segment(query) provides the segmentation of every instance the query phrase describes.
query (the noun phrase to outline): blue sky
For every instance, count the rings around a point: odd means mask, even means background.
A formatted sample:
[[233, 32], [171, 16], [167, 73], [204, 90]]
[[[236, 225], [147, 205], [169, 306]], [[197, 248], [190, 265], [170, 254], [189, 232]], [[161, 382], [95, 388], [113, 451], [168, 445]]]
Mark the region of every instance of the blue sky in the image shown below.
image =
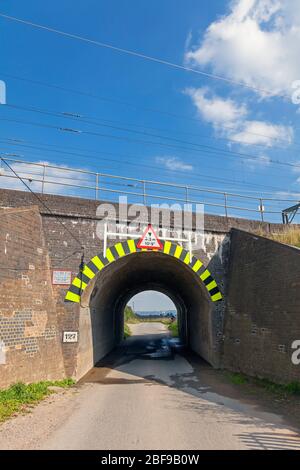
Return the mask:
[[[92, 45], [0, 18], [0, 77], [7, 85], [7, 104], [22, 107], [33, 107], [52, 112], [70, 112], [97, 119], [97, 125], [0, 105], [0, 127], [1, 151], [20, 154], [24, 160], [41, 161], [125, 176], [194, 185], [226, 191], [296, 200], [300, 192], [300, 139], [299, 106], [291, 102], [292, 83], [300, 78], [299, 52], [300, 36], [300, 8], [296, 1], [270, 0], [201, 1], [197, 0], [175, 1], [112, 0], [108, 2], [99, 0], [42, 2], [35, 0], [23, 2], [3, 0], [0, 9], [2, 13], [162, 59], [223, 77], [230, 81], [217, 80]], [[41, 125], [73, 128], [103, 135], [64, 133]], [[19, 139], [31, 143], [31, 147], [45, 146], [43, 150], [8, 144], [6, 139]], [[82, 153], [82, 157], [61, 153], [72, 147]], [[10, 122], [5, 119], [33, 122], [40, 126]], [[139, 134], [141, 132], [163, 135], [165, 139]], [[278, 211], [291, 203], [273, 203]], [[55, 145], [57, 152], [50, 152], [46, 145]], [[31, 81], [48, 83], [51, 87], [41, 86]], [[239, 87], [236, 83], [247, 84], [253, 88]], [[71, 88], [86, 94], [71, 93]], [[70, 90], [64, 92], [53, 85]], [[131, 130], [116, 129], [107, 125]]]
[[144, 291], [132, 297], [128, 303], [135, 311], [148, 311], [152, 309], [159, 311], [176, 310], [175, 306], [171, 299], [164, 294], [156, 291]]

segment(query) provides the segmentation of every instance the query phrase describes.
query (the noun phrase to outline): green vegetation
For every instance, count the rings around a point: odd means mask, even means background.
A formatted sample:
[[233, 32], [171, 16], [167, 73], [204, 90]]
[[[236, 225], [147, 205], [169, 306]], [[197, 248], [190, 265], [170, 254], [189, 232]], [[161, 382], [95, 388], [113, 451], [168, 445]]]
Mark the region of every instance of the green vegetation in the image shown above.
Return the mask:
[[231, 382], [237, 385], [239, 385], [243, 384], [248, 383], [248, 379], [245, 375], [238, 373], [228, 373], [227, 375]]
[[124, 339], [125, 339], [131, 336], [131, 334], [132, 334], [130, 329], [128, 325], [128, 324], [125, 323], [124, 326]]
[[273, 233], [268, 233], [260, 231], [257, 234], [279, 242], [282, 243], [298, 247], [300, 248], [300, 230], [299, 228], [291, 227], [286, 228], [283, 232]]
[[131, 307], [130, 306], [126, 306], [124, 310], [124, 339], [128, 338], [132, 334], [130, 329], [129, 324], [139, 323], [140, 321], [133, 311]]
[[171, 335], [174, 337], [178, 337], [179, 335], [178, 326], [178, 322], [176, 319], [176, 321], [169, 323], [168, 328], [171, 333]]
[[300, 395], [300, 382], [295, 381], [287, 384], [278, 384], [271, 381], [267, 379], [253, 378], [240, 373], [226, 373], [231, 382], [237, 385], [249, 384], [253, 384], [258, 386], [272, 393], [280, 395]]
[[262, 379], [256, 378], [254, 380], [257, 385], [260, 386], [273, 393], [286, 395], [291, 394], [296, 395], [300, 395], [300, 382], [293, 382], [286, 384], [277, 384], [272, 382], [267, 379]]
[[131, 323], [131, 324], [135, 323], [139, 323], [140, 321], [139, 319], [134, 312], [130, 306], [126, 306], [124, 312], [124, 320], [125, 324], [127, 323]]
[[61, 381], [43, 381], [36, 383], [32, 383], [27, 385], [23, 383], [17, 383], [4, 390], [0, 390], [0, 422], [7, 419], [16, 413], [22, 411], [26, 411], [30, 406], [37, 403], [47, 396], [54, 392], [48, 388], [51, 386], [56, 386], [58, 387], [67, 388], [74, 384], [73, 379], [65, 379]]
[[145, 323], [154, 322], [158, 322], [167, 325], [169, 325], [170, 321], [171, 320], [165, 317], [156, 317], [152, 316], [151, 318], [149, 317], [144, 317], [146, 318], [139, 317], [138, 320], [140, 322], [147, 322]]

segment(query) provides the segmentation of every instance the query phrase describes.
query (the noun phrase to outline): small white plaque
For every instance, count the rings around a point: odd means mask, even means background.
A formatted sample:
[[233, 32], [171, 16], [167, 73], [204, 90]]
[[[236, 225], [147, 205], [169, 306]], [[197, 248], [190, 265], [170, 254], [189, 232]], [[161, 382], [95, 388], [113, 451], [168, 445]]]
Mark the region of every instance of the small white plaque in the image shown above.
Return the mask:
[[63, 333], [63, 343], [77, 343], [78, 341], [78, 332], [76, 331], [71, 332], [65, 331]]
[[72, 271], [66, 270], [55, 270], [53, 271], [52, 280], [52, 284], [55, 285], [70, 285], [71, 283]]

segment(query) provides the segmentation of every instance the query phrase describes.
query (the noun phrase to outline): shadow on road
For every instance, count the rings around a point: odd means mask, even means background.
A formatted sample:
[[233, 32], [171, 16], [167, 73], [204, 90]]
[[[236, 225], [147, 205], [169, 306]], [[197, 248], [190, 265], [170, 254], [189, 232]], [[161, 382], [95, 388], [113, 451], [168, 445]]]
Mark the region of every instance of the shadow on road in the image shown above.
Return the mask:
[[236, 436], [249, 448], [255, 450], [300, 450], [300, 442], [297, 436], [290, 436], [284, 433], [279, 433], [275, 432], [269, 433], [260, 433], [251, 432], [247, 433], [243, 433]]
[[147, 388], [158, 384], [178, 390], [190, 397], [186, 400], [176, 399], [170, 395], [170, 403], [166, 402], [166, 407], [174, 408], [193, 412], [193, 416], [200, 420], [205, 418], [221, 424], [227, 423], [245, 426], [247, 431], [235, 435], [244, 446], [249, 449], [300, 449], [300, 435], [293, 431], [287, 431], [287, 427], [292, 428], [276, 411], [261, 401], [257, 391], [251, 397], [242, 395], [241, 389], [225, 380], [223, 372], [214, 370], [209, 364], [171, 339], [168, 333], [161, 328], [155, 333], [155, 325], [150, 326], [150, 333], [146, 323], [141, 326], [135, 324], [133, 330], [140, 333], [129, 338], [96, 365], [79, 383], [98, 383], [103, 385], [144, 384]]

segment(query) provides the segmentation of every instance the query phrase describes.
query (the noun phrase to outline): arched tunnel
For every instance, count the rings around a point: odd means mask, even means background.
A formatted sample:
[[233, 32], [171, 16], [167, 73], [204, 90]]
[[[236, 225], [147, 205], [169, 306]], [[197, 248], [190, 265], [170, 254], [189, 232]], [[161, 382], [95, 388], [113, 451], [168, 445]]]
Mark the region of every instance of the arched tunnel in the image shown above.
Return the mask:
[[78, 365], [80, 375], [84, 373], [121, 342], [123, 338], [124, 324], [124, 308], [129, 300], [138, 293], [147, 290], [154, 290], [166, 294], [174, 303], [177, 310], [180, 336], [186, 345], [210, 363], [212, 362], [213, 344], [212, 319], [213, 303], [203, 281], [190, 267], [178, 259], [160, 252], [140, 251], [118, 259], [96, 274], [81, 297], [80, 308], [80, 337]]

